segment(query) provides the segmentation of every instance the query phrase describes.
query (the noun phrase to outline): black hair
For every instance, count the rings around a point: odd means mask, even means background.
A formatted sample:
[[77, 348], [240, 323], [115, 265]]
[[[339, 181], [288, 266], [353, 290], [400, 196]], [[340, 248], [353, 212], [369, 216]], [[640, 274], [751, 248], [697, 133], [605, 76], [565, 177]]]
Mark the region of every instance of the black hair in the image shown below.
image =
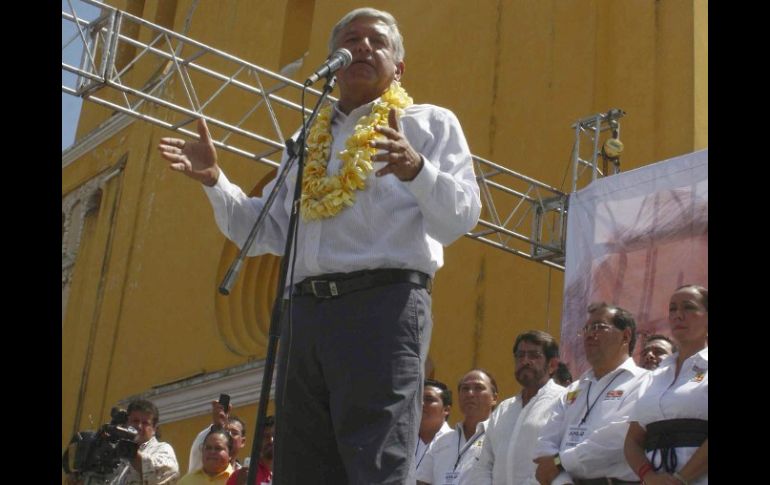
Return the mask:
[[521, 341], [525, 341], [542, 347], [547, 363], [552, 358], [559, 358], [559, 347], [554, 337], [546, 332], [538, 330], [530, 330], [517, 336], [513, 348], [513, 353], [515, 354]]
[[209, 436], [217, 434], [221, 435], [226, 437], [228, 449], [228, 454], [232, 455], [233, 451], [234, 443], [234, 439], [230, 432], [225, 427], [217, 425], [213, 425], [209, 431], [206, 435], [203, 441], [203, 446], [205, 446], [205, 442]]
[[236, 422], [240, 424], [241, 426], [241, 436], [245, 438], [246, 434], [246, 426], [243, 420], [242, 420], [238, 417], [234, 415], [229, 415], [228, 418], [228, 424]]
[[663, 340], [669, 343], [672, 348], [672, 352], [677, 352], [678, 348], [676, 344], [668, 337], [664, 335], [660, 334], [653, 334], [646, 338], [644, 343], [644, 347], [646, 347], [648, 343], [654, 340]]
[[587, 311], [590, 314], [600, 310], [605, 309], [612, 313], [611, 322], [615, 327], [621, 330], [625, 330], [627, 328], [631, 328], [631, 335], [629, 343], [628, 355], [631, 356], [635, 346], [637, 336], [636, 335], [636, 323], [632, 314], [628, 311], [618, 306], [608, 304], [605, 302], [597, 302], [589, 304]]
[[702, 286], [693, 284], [687, 284], [681, 286], [675, 290], [675, 292], [685, 288], [690, 288], [695, 290], [701, 295], [703, 305], [708, 313], [708, 289]]
[[152, 422], [154, 427], [158, 425], [159, 419], [159, 412], [157, 406], [149, 400], [141, 399], [135, 399], [128, 404], [127, 411], [129, 415], [133, 412], [136, 411], [143, 413], [152, 414]]
[[452, 406], [452, 394], [451, 390], [447, 387], [445, 383], [432, 379], [425, 379], [424, 386], [429, 386], [438, 388], [441, 391], [440, 394], [443, 406]]
[[485, 374], [488, 378], [492, 386], [492, 390], [495, 395], [499, 394], [498, 393], [498, 388], [495, 380], [491, 373], [490, 373], [484, 369], [480, 368], [473, 368], [464, 374], [458, 382], [457, 388], [459, 393], [459, 391], [462, 380], [468, 373], [476, 371]]
[[563, 362], [559, 362], [559, 363], [553, 375], [554, 380], [558, 383], [564, 383], [568, 384], [572, 382], [573, 378], [568, 368], [567, 364]]

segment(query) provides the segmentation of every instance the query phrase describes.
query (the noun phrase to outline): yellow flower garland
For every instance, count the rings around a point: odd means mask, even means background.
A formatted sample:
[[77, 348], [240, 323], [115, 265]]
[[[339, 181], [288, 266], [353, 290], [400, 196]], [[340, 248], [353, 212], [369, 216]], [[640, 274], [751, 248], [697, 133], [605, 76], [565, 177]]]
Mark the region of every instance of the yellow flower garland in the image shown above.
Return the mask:
[[326, 175], [332, 140], [330, 128], [331, 106], [328, 105], [321, 109], [310, 131], [307, 141], [307, 161], [303, 171], [303, 187], [301, 201], [301, 215], [305, 221], [332, 217], [338, 214], [344, 207], [353, 205], [355, 201], [355, 191], [366, 187], [366, 179], [373, 168], [371, 158], [378, 150], [370, 146], [370, 141], [384, 136], [375, 131], [375, 126], [388, 126], [388, 115], [391, 108], [396, 108], [400, 117], [402, 109], [411, 105], [413, 101], [396, 80], [373, 106], [371, 113], [363, 116], [359, 119], [351, 136], [346, 140], [345, 149], [338, 153], [341, 164], [338, 174], [333, 176]]

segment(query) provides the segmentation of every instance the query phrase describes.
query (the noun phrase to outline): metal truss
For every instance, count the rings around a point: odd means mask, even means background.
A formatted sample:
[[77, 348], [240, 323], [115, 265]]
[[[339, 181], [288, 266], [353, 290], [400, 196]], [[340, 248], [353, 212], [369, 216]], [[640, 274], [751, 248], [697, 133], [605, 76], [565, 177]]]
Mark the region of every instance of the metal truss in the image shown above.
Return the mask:
[[[614, 108], [604, 113], [599, 113], [579, 120], [571, 126], [575, 131], [575, 140], [571, 159], [573, 176], [572, 193], [600, 177], [620, 173], [620, 158], [619, 153], [615, 156], [605, 153], [604, 145], [611, 137], [619, 141], [620, 131], [620, 125], [618, 120], [623, 117], [626, 113], [620, 109]], [[584, 159], [581, 154], [581, 140], [585, 141], [582, 151], [591, 150]], [[603, 159], [602, 168], [599, 167], [599, 158]], [[608, 167], [611, 162], [612, 168]]]
[[[192, 138], [199, 138], [193, 124], [200, 116], [206, 120], [216, 147], [276, 168], [285, 144], [284, 130], [290, 132], [301, 124], [302, 100], [302, 84], [130, 14], [94, 0], [80, 0], [102, 9], [102, 16], [91, 22], [78, 18], [70, 0], [70, 12], [62, 11], [62, 19], [73, 23], [77, 29], [74, 37], [63, 42], [63, 50], [74, 42], [79, 42], [82, 49], [81, 63], [75, 67], [62, 61], [62, 70], [77, 75], [73, 86], [62, 84], [62, 91], [108, 108], [117, 113], [140, 119]], [[483, 200], [484, 210], [477, 226], [466, 236], [519, 256], [563, 270], [568, 196], [557, 189], [479, 157], [472, 156]], [[600, 134], [608, 123], [617, 122], [618, 115], [598, 115], [576, 122], [576, 133], [595, 130], [594, 156]], [[587, 162], [579, 158], [579, 148], [576, 142], [574, 190], [578, 164], [596, 166], [596, 161]], [[313, 105], [321, 92], [308, 88], [306, 104]], [[240, 108], [240, 114], [231, 115], [233, 105]]]

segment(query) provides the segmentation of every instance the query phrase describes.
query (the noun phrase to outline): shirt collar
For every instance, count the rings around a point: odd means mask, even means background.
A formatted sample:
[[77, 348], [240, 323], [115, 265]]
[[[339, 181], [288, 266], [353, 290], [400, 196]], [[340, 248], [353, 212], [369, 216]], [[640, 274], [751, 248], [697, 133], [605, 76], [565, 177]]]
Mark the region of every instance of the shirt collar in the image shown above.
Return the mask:
[[[632, 357], [629, 356], [624, 362], [615, 369], [611, 371], [602, 378], [612, 375], [614, 375], [625, 370], [631, 373], [632, 375], [637, 376], [649, 371], [641, 367], [637, 366]], [[589, 369], [584, 376], [586, 379], [591, 380], [597, 381], [601, 380], [595, 377], [593, 369]]]
[[[536, 400], [542, 395], [557, 386], [559, 389], [563, 389], [563, 387], [556, 384], [554, 380], [551, 377], [544, 385], [539, 388], [537, 392], [528, 402], [528, 404]], [[523, 388], [517, 395], [517, 401], [523, 408]]]
[[[477, 436], [482, 430], [486, 434], [486, 428], [489, 418], [488, 419], [478, 423], [473, 436]], [[463, 422], [461, 421], [455, 425], [455, 430], [463, 436], [464, 436], [463, 427]]]
[[362, 116], [371, 112], [372, 106], [382, 98], [379, 97], [374, 100], [366, 104], [360, 106], [354, 109], [347, 115], [339, 109], [338, 102], [333, 103], [333, 121], [344, 122], [349, 117], [354, 117], [355, 120], [357, 120]]
[[[691, 360], [695, 363], [700, 363], [703, 365], [708, 366], [708, 347], [705, 348], [693, 355], [684, 361], [686, 362]], [[665, 362], [668, 365], [675, 365], [678, 356], [678, 352], [666, 357]], [[662, 361], [659, 367], [663, 367], [663, 361]]]
[[228, 464], [227, 468], [218, 474], [214, 476], [210, 476], [201, 468], [196, 472], [206, 477], [211, 481], [216, 481], [216, 479], [223, 476], [228, 477], [232, 474], [234, 470], [232, 464]]
[[150, 438], [150, 439], [143, 443], [139, 445], [139, 450], [143, 452], [146, 448], [152, 444], [157, 443], [157, 440], [155, 436], [154, 436]]
[[706, 346], [703, 350], [699, 351], [696, 355], [703, 361], [708, 364], [708, 347]]

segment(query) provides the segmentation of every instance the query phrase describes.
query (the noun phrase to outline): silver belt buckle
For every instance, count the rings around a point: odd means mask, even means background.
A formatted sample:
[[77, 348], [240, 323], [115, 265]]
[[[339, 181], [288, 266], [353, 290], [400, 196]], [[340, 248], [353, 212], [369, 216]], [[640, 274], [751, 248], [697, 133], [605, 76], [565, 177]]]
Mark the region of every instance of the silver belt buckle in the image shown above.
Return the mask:
[[[335, 281], [317, 280], [311, 280], [311, 286], [314, 296], [321, 298], [328, 298], [338, 296], [338, 290]], [[321, 290], [326, 288], [328, 286], [328, 292]]]

